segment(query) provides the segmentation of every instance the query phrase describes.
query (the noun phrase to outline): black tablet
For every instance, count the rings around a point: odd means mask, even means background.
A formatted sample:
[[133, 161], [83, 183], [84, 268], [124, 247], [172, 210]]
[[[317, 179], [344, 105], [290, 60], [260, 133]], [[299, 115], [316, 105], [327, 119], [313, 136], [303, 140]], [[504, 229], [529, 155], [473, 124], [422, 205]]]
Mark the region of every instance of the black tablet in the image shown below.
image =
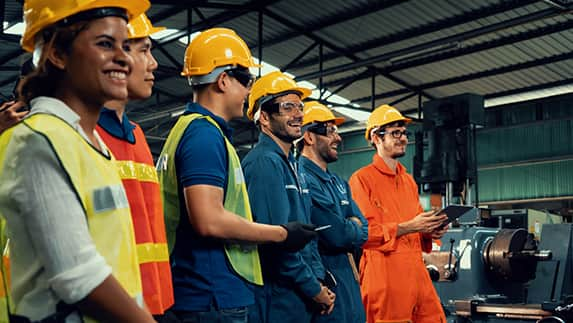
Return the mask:
[[435, 214], [439, 215], [443, 213], [447, 215], [448, 219], [445, 223], [449, 223], [453, 221], [472, 209], [474, 209], [474, 206], [459, 205], [455, 205], [453, 204], [444, 208]]

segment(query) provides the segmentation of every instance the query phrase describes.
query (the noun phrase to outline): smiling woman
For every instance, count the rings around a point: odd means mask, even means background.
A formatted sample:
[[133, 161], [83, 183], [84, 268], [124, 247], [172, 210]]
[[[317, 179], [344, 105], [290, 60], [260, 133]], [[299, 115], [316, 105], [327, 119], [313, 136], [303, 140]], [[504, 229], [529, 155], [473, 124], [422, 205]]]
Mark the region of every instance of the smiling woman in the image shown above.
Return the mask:
[[[67, 21], [48, 27], [43, 32], [43, 39], [39, 40], [41, 53], [37, 69], [23, 81], [20, 89], [24, 99], [28, 101], [40, 96], [47, 96], [56, 97], [69, 105], [72, 110], [81, 113], [93, 110], [99, 110], [105, 101], [115, 99], [127, 99], [127, 84], [126, 77], [130, 72], [132, 64], [132, 58], [126, 52], [128, 46], [125, 11], [118, 8], [107, 8], [105, 17], [87, 21], [81, 21], [71, 24]], [[97, 16], [104, 13], [91, 9], [92, 13]]]
[[10, 247], [12, 284], [9, 296], [11, 315], [14, 319], [35, 321], [74, 322], [97, 320], [119, 322], [153, 322], [152, 317], [142, 309], [142, 291], [132, 223], [123, 186], [113, 164], [113, 158], [95, 131], [101, 106], [108, 100], [125, 100], [127, 96], [127, 77], [131, 71], [132, 59], [127, 53], [127, 20], [149, 8], [148, 0], [126, 0], [119, 2], [107, 0], [25, 0], [24, 10], [27, 27], [22, 39], [23, 49], [40, 54], [36, 69], [21, 82], [20, 95], [31, 107], [30, 115], [19, 124], [0, 135], [0, 215], [6, 219]]

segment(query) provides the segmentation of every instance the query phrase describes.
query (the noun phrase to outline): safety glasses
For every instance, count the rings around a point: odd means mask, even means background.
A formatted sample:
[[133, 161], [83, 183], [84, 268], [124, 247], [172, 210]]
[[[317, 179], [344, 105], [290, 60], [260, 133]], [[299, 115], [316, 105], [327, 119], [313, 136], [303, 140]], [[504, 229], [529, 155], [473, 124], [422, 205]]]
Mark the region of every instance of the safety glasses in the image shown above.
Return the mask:
[[304, 103], [300, 102], [285, 101], [281, 102], [278, 102], [273, 104], [276, 112], [277, 110], [279, 114], [284, 115], [291, 115], [300, 112], [304, 109]]
[[240, 84], [246, 88], [251, 88], [251, 87], [255, 80], [255, 76], [249, 72], [249, 70], [245, 68], [233, 68], [235, 69], [226, 70], [225, 73], [230, 76], [236, 79]]
[[325, 123], [315, 123], [314, 125], [310, 126], [307, 130], [313, 133], [324, 136], [332, 137], [336, 134], [338, 134], [338, 127], [335, 125], [328, 125]]
[[389, 134], [390, 135], [394, 138], [396, 139], [400, 139], [402, 136], [403, 134], [408, 139], [411, 134], [412, 133], [407, 130], [401, 131], [403, 130], [395, 130], [388, 132], [384, 130], [382, 130], [376, 133], [381, 137], [385, 134]]

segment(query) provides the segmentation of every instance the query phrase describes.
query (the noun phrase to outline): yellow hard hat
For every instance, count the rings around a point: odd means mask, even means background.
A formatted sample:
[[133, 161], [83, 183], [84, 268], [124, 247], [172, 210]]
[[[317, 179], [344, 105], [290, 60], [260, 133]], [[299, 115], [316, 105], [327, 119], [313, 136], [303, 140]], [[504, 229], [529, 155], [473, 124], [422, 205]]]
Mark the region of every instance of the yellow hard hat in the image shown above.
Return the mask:
[[128, 39], [135, 39], [148, 37], [154, 33], [167, 29], [164, 27], [154, 27], [149, 19], [145, 13], [143, 13], [131, 19], [127, 27], [128, 29]]
[[305, 103], [303, 113], [304, 113], [303, 120], [303, 126], [315, 122], [320, 123], [329, 122], [333, 122], [337, 125], [342, 124], [346, 119], [342, 117], [335, 117], [331, 110], [322, 104], [316, 101], [310, 101]]
[[386, 125], [392, 123], [399, 121], [403, 121], [406, 123], [410, 123], [412, 119], [404, 117], [396, 108], [389, 105], [384, 104], [376, 108], [371, 114], [368, 119], [366, 128], [365, 135], [366, 140], [370, 141], [370, 134], [372, 129]]
[[287, 75], [279, 71], [274, 71], [263, 76], [257, 80], [256, 80], [251, 89], [248, 101], [247, 117], [253, 121], [256, 110], [259, 108], [259, 100], [264, 97], [276, 95], [285, 92], [292, 91], [300, 93], [301, 100], [307, 98], [313, 92], [309, 88], [299, 87], [293, 79]]
[[260, 66], [254, 62], [250, 50], [242, 38], [239, 37], [233, 30], [225, 28], [213, 28], [201, 32], [198, 36], [193, 39], [186, 49], [184, 61], [184, 68], [181, 74], [183, 76], [187, 76], [206, 75], [218, 67], [229, 65], [238, 65], [247, 68]]
[[23, 10], [26, 29], [22, 37], [21, 44], [23, 49], [30, 52], [34, 51], [35, 38], [37, 34], [45, 28], [63, 19], [74, 15], [81, 12], [93, 9], [110, 7], [125, 9], [129, 17], [134, 17], [144, 12], [149, 8], [150, 4], [149, 0], [124, 0], [120, 1], [114, 0], [25, 0]]

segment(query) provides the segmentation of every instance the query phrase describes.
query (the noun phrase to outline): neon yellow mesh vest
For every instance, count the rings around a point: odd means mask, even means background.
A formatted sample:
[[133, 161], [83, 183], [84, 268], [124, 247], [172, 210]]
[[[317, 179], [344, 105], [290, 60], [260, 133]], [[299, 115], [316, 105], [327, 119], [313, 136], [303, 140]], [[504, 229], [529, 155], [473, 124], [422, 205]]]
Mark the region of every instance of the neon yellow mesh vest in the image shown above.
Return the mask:
[[[174, 156], [181, 137], [190, 123], [195, 119], [204, 118], [216, 127], [224, 138], [228, 155], [228, 173], [227, 190], [225, 194], [224, 208], [252, 222], [252, 217], [250, 205], [239, 158], [235, 150], [218, 125], [211, 117], [198, 114], [190, 114], [181, 116], [171, 131], [168, 137], [157, 163], [157, 168], [162, 194], [165, 218], [167, 238], [170, 252], [172, 251], [175, 241], [175, 234], [180, 218], [179, 198]], [[262, 285], [263, 281], [259, 257], [256, 244], [227, 242], [224, 247], [226, 255], [234, 271], [243, 278], [254, 284]]]
[[[86, 213], [88, 225], [91, 237], [98, 251], [112, 269], [112, 273], [126, 291], [141, 305], [143, 301], [141, 281], [133, 228], [129, 208], [121, 180], [111, 159], [105, 157], [91, 146], [68, 124], [57, 117], [46, 114], [35, 114], [5, 132], [0, 138], [0, 173], [11, 170], [5, 169], [7, 157], [19, 152], [9, 145], [13, 141], [24, 140], [32, 131], [43, 135], [49, 141], [64, 169], [72, 183], [75, 191]], [[117, 206], [111, 209], [105, 207], [111, 205]]]
[[5, 233], [5, 220], [1, 215], [0, 217], [0, 282], [0, 323], [8, 323], [9, 321], [8, 313], [9, 299], [8, 300], [9, 292], [9, 273], [10, 271], [8, 254], [4, 252], [7, 248], [7, 239]]

